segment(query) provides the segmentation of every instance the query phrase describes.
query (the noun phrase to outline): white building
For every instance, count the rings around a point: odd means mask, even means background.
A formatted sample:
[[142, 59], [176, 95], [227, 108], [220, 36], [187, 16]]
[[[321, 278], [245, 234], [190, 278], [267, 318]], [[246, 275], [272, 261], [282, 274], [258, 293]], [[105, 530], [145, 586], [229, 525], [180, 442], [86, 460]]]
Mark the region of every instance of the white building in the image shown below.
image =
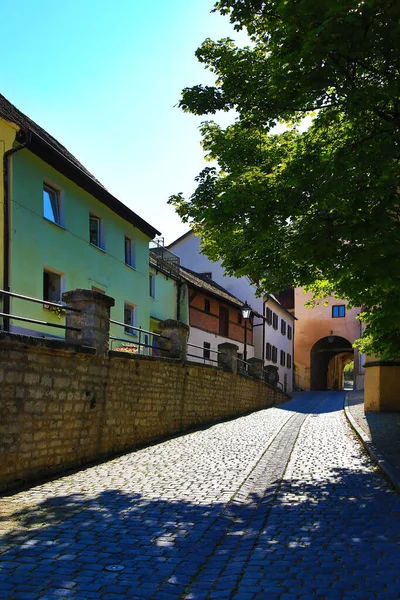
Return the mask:
[[246, 277], [238, 278], [226, 275], [220, 261], [212, 263], [201, 251], [201, 238], [189, 231], [170, 244], [168, 248], [180, 258], [181, 265], [208, 277], [224, 288], [235, 297], [243, 299], [251, 306], [254, 314], [254, 328], [253, 332], [254, 356], [263, 359], [265, 365], [278, 367], [279, 381], [285, 390], [291, 392], [293, 383], [293, 369], [294, 325], [295, 317], [279, 303], [277, 299], [272, 295], [261, 297], [256, 297], [257, 287]]

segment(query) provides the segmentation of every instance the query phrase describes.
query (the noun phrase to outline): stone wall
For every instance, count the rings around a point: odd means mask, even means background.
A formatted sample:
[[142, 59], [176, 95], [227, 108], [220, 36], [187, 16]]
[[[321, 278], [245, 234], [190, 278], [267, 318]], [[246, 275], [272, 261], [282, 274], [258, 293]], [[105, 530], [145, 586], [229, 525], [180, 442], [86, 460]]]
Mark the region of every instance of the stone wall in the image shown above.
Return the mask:
[[267, 407], [288, 399], [284, 394], [248, 377], [226, 372], [221, 369], [169, 359], [158, 359], [117, 352], [100, 355], [93, 348], [56, 341], [0, 333], [0, 489], [4, 490], [128, 451], [181, 432]]

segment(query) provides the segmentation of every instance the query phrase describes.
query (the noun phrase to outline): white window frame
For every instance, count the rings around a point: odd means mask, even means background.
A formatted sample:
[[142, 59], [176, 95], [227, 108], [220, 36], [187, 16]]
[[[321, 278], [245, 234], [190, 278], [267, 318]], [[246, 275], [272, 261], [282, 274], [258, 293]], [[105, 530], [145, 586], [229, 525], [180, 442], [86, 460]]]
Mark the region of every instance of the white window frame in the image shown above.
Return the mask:
[[[136, 337], [139, 335], [135, 329], [131, 330], [131, 327], [136, 327], [137, 306], [129, 302], [124, 302], [124, 317], [123, 321], [125, 325], [124, 328], [124, 333], [131, 336]], [[131, 310], [131, 315], [129, 321], [127, 318], [127, 309]]]
[[[43, 211], [43, 215], [45, 219], [59, 226], [62, 226], [63, 218], [61, 190], [50, 184], [44, 181], [42, 191]], [[45, 193], [49, 194], [50, 205], [47, 211], [46, 206]], [[51, 199], [52, 195], [55, 202], [55, 208], [51, 200]], [[54, 218], [51, 216], [49, 211], [51, 211]]]
[[[45, 302], [51, 302], [62, 303], [62, 294], [64, 290], [65, 286], [65, 277], [63, 273], [56, 270], [50, 267], [44, 266], [42, 275], [43, 279], [43, 298], [44, 302], [43, 307], [51, 309], [52, 307]], [[59, 281], [59, 298], [53, 298], [49, 297], [45, 298], [46, 294], [45, 293], [45, 288], [44, 283], [45, 273], [58, 277]]]
[[155, 299], [156, 289], [156, 279], [154, 274], [150, 272], [149, 277], [149, 289], [150, 297], [154, 299]]
[[[96, 214], [90, 211], [89, 216], [89, 241], [91, 245], [99, 249], [104, 251], [104, 223], [103, 219]], [[98, 224], [98, 229], [97, 234], [98, 240], [98, 244], [92, 242], [91, 237], [91, 229], [92, 231], [91, 225], [92, 219], [97, 220]]]
[[[126, 235], [125, 235], [124, 239], [124, 243], [125, 263], [126, 265], [134, 269], [136, 268], [135, 244], [134, 240], [130, 236]], [[127, 249], [127, 242], [129, 242], [129, 249]]]

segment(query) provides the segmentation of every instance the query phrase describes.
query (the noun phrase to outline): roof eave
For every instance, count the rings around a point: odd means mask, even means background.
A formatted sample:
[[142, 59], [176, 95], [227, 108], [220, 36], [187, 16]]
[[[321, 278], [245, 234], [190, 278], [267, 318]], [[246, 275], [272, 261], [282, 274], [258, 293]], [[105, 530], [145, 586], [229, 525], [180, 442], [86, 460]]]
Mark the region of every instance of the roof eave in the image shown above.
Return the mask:
[[160, 235], [160, 232], [144, 220], [111, 194], [97, 182], [90, 177], [34, 132], [29, 129], [27, 148], [48, 164], [56, 169], [73, 182], [100, 201], [114, 212], [133, 225], [152, 239], [157, 235]]

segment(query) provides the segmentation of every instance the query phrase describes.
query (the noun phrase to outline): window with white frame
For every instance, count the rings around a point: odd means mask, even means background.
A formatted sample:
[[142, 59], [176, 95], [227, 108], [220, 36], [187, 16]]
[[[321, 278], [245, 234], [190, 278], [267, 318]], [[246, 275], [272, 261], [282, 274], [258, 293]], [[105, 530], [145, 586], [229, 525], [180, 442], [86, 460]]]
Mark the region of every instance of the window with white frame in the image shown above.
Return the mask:
[[96, 215], [92, 213], [90, 213], [89, 235], [90, 243], [91, 244], [103, 250], [104, 243], [103, 245], [103, 226], [102, 219]]
[[56, 224], [61, 225], [62, 216], [61, 213], [61, 202], [60, 191], [52, 187], [45, 182], [43, 185], [43, 216], [48, 220]]
[[137, 331], [132, 328], [136, 326], [136, 306], [132, 304], [125, 302], [124, 305], [124, 325], [125, 325], [124, 329], [125, 333], [130, 335], [137, 336]]
[[155, 298], [155, 283], [156, 279], [154, 274], [150, 273], [149, 276], [149, 289], [150, 297]]
[[127, 236], [125, 236], [125, 264], [126, 264], [134, 269], [136, 265], [135, 260], [135, 247], [133, 239]]
[[332, 318], [336, 318], [345, 317], [345, 305], [333, 305], [332, 308]]
[[43, 300], [50, 302], [61, 302], [62, 284], [62, 275], [58, 273], [45, 268], [43, 271]]

